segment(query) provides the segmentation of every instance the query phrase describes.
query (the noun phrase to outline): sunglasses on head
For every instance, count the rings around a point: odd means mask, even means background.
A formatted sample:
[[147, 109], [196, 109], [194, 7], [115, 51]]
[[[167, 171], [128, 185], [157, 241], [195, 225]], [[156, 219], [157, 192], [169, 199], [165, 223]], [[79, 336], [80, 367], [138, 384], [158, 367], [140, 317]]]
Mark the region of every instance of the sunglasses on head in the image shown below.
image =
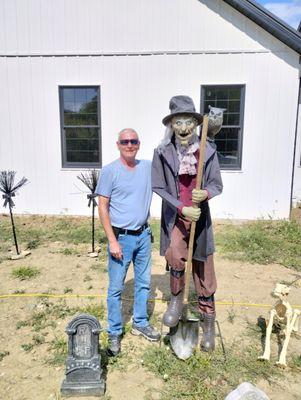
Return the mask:
[[139, 140], [137, 139], [121, 139], [120, 141], [119, 139], [119, 144], [122, 145], [128, 145], [130, 143], [133, 145], [137, 145], [139, 144]]

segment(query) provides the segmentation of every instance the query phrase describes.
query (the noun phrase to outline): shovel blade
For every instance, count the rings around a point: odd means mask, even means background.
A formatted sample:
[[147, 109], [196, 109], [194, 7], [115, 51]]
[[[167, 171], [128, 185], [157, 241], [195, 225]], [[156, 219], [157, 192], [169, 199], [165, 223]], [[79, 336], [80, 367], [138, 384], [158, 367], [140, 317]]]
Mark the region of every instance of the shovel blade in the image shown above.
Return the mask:
[[180, 320], [177, 326], [170, 329], [170, 343], [173, 350], [179, 359], [185, 360], [189, 358], [193, 354], [194, 350], [198, 345], [199, 339], [199, 320]]

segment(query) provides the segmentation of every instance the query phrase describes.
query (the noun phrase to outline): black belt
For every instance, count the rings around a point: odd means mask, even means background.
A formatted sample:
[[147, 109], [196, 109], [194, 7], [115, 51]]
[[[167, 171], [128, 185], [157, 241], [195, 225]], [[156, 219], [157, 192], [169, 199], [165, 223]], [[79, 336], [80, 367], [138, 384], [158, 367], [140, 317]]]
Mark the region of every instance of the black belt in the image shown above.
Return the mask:
[[114, 226], [112, 227], [116, 237], [117, 236], [120, 234], [125, 234], [132, 235], [136, 236], [139, 235], [149, 226], [148, 223], [146, 223], [138, 229], [137, 230], [133, 230], [121, 228], [115, 227]]

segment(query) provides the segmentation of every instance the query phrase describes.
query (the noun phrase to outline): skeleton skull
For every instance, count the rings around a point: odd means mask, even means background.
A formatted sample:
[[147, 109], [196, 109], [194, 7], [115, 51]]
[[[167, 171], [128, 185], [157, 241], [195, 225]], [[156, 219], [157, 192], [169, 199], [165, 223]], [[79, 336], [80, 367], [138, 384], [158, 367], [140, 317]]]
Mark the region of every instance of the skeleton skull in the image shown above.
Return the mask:
[[174, 116], [171, 120], [171, 126], [176, 136], [176, 137], [183, 146], [188, 146], [189, 142], [189, 139], [193, 136], [195, 132], [195, 128], [197, 127], [197, 120], [193, 117], [188, 114], [180, 114], [176, 116]]
[[282, 299], [288, 295], [290, 291], [290, 287], [287, 286], [283, 284], [277, 283], [275, 289], [274, 287], [273, 295], [274, 297], [278, 297], [278, 298]]

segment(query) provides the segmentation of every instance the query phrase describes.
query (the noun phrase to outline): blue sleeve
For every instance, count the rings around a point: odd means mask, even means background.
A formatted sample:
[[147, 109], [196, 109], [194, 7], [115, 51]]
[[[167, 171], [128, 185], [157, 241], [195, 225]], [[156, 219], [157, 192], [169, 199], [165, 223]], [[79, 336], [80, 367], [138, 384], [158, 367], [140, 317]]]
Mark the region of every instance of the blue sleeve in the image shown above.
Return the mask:
[[106, 197], [110, 197], [112, 192], [113, 182], [113, 178], [111, 169], [104, 167], [101, 172], [98, 181], [97, 186], [95, 192], [99, 195]]

